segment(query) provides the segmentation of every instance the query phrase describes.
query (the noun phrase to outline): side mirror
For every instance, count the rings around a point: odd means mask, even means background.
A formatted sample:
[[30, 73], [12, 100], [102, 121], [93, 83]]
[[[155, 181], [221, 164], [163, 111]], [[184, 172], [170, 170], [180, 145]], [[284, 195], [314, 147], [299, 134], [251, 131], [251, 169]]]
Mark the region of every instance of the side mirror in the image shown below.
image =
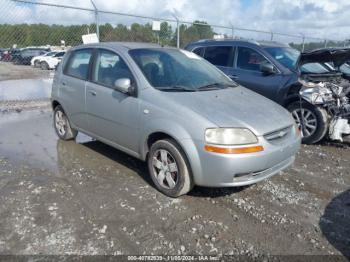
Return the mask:
[[119, 91], [123, 93], [127, 94], [131, 92], [131, 80], [128, 78], [119, 78], [121, 79], [117, 79], [114, 84], [114, 88]]
[[265, 63], [260, 64], [260, 70], [263, 74], [268, 75], [275, 74], [275, 70], [274, 65], [268, 62], [263, 62]]

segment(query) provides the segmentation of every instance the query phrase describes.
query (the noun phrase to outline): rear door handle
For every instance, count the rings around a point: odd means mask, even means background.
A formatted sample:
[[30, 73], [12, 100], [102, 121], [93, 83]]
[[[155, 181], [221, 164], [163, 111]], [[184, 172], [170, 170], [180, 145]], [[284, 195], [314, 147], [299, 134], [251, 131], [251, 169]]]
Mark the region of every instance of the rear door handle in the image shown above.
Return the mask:
[[65, 86], [66, 86], [66, 82], [62, 82], [62, 85]]
[[91, 90], [87, 91], [93, 96], [96, 96], [97, 94], [95, 91]]
[[228, 75], [228, 77], [234, 80], [238, 79], [238, 76], [236, 75]]

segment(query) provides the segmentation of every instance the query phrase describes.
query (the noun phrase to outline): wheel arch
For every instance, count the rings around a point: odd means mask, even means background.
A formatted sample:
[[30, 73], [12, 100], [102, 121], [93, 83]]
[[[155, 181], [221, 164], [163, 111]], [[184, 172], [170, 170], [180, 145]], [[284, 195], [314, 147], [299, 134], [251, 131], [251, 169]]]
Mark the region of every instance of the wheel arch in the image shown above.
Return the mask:
[[189, 133], [182, 127], [170, 121], [159, 121], [159, 119], [150, 122], [144, 129], [142, 137], [140, 141], [140, 158], [145, 161], [147, 159], [150, 148], [152, 144], [156, 141], [161, 139], [168, 138], [173, 139], [181, 148], [184, 153], [189, 165], [194, 182], [196, 183], [196, 178], [201, 172], [200, 158], [195, 144]]
[[186, 150], [182, 144], [180, 139], [177, 138], [174, 134], [170, 134], [170, 132], [164, 131], [153, 131], [155, 132], [151, 132], [147, 137], [144, 142], [144, 144], [142, 156], [143, 159], [146, 160], [151, 147], [154, 143], [160, 140], [167, 139], [171, 139], [175, 141], [181, 148], [184, 152], [187, 159], [189, 160], [188, 154], [187, 154]]
[[295, 102], [300, 101], [300, 97], [299, 92], [302, 87], [298, 82], [297, 84], [289, 85], [283, 104], [283, 106], [287, 108], [289, 105]]
[[286, 108], [290, 105], [295, 102], [299, 102], [300, 100], [300, 99], [299, 95], [295, 94], [293, 95], [291, 95], [287, 97], [283, 105]]
[[187, 148], [189, 147], [187, 146], [173, 136], [163, 131], [157, 131], [152, 133], [148, 136], [148, 137], [146, 141], [145, 156], [144, 156], [146, 161], [148, 159], [148, 155], [151, 147], [154, 143], [160, 140], [166, 139], [170, 139], [174, 141], [175, 141], [182, 151], [184, 155], [185, 161], [186, 162], [188, 166], [189, 174], [193, 183], [196, 183], [196, 177], [194, 173], [196, 167], [192, 164], [193, 155], [189, 155], [193, 152], [188, 152]]
[[56, 100], [52, 100], [51, 105], [53, 110], [58, 106], [62, 106], [60, 102]]

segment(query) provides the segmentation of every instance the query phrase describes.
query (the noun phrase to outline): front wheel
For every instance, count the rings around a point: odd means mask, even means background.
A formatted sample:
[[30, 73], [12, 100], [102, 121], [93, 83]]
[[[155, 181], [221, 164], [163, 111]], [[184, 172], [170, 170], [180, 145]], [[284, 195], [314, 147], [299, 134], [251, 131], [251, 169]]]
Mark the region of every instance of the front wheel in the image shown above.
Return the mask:
[[301, 131], [302, 137], [302, 142], [305, 144], [313, 144], [318, 142], [322, 140], [326, 135], [329, 127], [328, 118], [328, 114], [326, 110], [320, 107], [318, 107], [304, 101], [300, 102], [299, 101], [291, 104], [287, 107], [299, 127]]
[[174, 198], [188, 193], [193, 187], [193, 182], [190, 167], [187, 159], [181, 147], [173, 139], [164, 139], [156, 142], [152, 145], [148, 157], [148, 168], [152, 179], [157, 189], [166, 195]]
[[54, 126], [56, 133], [60, 139], [65, 140], [72, 140], [76, 137], [78, 132], [72, 128], [66, 115], [62, 107], [61, 106], [57, 106], [54, 110]]

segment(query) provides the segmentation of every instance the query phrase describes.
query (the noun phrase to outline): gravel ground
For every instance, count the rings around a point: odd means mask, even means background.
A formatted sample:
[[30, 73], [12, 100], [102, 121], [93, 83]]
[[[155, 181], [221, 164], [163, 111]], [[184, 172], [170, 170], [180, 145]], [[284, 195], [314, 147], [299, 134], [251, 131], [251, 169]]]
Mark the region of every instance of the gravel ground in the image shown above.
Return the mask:
[[[0, 255], [63, 255], [170, 254], [243, 255], [250, 258], [284, 258], [288, 255], [312, 255], [306, 259], [343, 261], [350, 258], [350, 144], [338, 144], [328, 143], [312, 146], [302, 146], [294, 167], [270, 179], [250, 187], [213, 189], [196, 187], [189, 195], [176, 199], [167, 198], [154, 188], [144, 163], [108, 146], [80, 134], [75, 142], [59, 141], [53, 131], [48, 99], [25, 101], [0, 101]], [[48, 77], [50, 73], [28, 67], [0, 63], [0, 80]]]
[[145, 164], [121, 152], [80, 134], [75, 142], [60, 142], [54, 133], [51, 122], [52, 113], [47, 109], [0, 114], [0, 254], [41, 254], [48, 255], [77, 254], [81, 255], [150, 254], [172, 254], [242, 255], [259, 259], [279, 255], [341, 255], [327, 258], [350, 258], [350, 162], [349, 145], [327, 144], [312, 146], [302, 146], [294, 167], [266, 181], [249, 187], [213, 189], [196, 187], [189, 195], [176, 199], [166, 197], [157, 191], [149, 178]]

